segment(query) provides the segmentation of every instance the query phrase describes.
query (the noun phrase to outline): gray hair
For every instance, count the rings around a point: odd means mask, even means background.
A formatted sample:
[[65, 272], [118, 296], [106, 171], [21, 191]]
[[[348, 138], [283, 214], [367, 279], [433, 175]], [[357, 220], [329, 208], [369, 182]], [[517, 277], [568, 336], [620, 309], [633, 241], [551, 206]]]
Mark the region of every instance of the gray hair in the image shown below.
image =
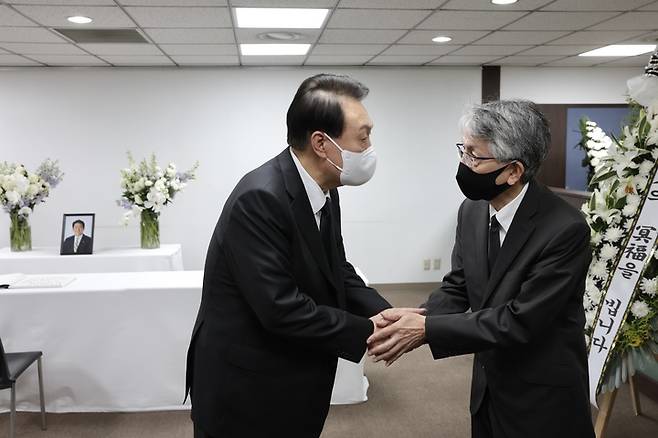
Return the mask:
[[502, 162], [517, 160], [525, 166], [525, 171], [522, 177], [524, 183], [530, 180], [537, 172], [541, 164], [548, 154], [551, 138], [549, 124], [546, 118], [535, 103], [525, 100], [501, 100], [474, 106], [467, 110], [460, 120], [460, 125], [462, 133], [467, 136], [488, 141], [493, 157]]

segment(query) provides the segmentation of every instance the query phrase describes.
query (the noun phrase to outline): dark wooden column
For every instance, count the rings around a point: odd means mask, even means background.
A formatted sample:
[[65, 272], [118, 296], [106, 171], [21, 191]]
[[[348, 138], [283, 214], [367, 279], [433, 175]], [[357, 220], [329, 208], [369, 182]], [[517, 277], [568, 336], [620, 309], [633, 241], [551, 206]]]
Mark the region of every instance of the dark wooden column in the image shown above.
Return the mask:
[[500, 98], [500, 66], [482, 66], [482, 103], [501, 99]]

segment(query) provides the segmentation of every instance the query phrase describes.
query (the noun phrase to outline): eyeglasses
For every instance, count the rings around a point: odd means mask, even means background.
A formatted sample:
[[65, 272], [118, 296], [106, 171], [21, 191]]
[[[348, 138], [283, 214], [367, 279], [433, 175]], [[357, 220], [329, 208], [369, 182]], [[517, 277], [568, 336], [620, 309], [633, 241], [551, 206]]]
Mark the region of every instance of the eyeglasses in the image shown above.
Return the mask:
[[457, 147], [460, 159], [468, 166], [474, 166], [482, 161], [493, 160], [497, 159], [494, 157], [479, 157], [472, 154], [467, 151], [466, 150], [463, 143], [456, 143], [456, 147]]

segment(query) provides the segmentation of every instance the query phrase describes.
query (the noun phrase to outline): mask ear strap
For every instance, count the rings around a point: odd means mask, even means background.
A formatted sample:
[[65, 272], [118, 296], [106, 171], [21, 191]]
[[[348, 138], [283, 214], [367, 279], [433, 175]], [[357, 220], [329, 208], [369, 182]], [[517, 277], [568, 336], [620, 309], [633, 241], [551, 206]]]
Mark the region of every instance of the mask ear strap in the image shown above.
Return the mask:
[[328, 162], [334, 166], [335, 168], [341, 172], [343, 172], [343, 169], [337, 165], [332, 161], [328, 158], [325, 158]]
[[328, 134], [324, 133], [324, 134], [331, 142], [332, 143], [342, 152], [343, 152], [343, 150]]

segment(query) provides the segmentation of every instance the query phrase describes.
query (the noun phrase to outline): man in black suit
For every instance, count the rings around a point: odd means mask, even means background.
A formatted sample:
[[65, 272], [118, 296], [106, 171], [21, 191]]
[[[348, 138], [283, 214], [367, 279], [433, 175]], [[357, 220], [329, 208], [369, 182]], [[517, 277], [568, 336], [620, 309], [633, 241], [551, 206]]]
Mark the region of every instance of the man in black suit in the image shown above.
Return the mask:
[[289, 108], [287, 116], [289, 148], [242, 178], [226, 202], [210, 243], [206, 260], [202, 299], [187, 357], [187, 387], [191, 394], [195, 437], [263, 437], [312, 438], [320, 435], [328, 411], [338, 357], [359, 363], [366, 350], [366, 340], [376, 328], [371, 318], [391, 305], [374, 290], [366, 286], [346, 259], [342, 238], [338, 186], [364, 184], [373, 175], [377, 161], [369, 139], [372, 123], [361, 101], [369, 91], [363, 84], [344, 76], [319, 75], [307, 79], [300, 86]]
[[463, 143], [458, 144], [461, 160], [456, 180], [468, 199], [460, 206], [451, 270], [425, 304], [427, 315], [401, 314], [393, 310], [383, 311], [387, 326], [370, 338], [370, 354], [390, 364], [407, 351], [427, 342], [435, 359], [475, 352], [471, 393], [472, 436], [478, 438], [543, 438], [594, 438], [588, 395], [588, 373], [584, 327], [583, 294], [586, 274], [591, 257], [589, 228], [581, 214], [532, 178], [547, 154], [550, 141], [548, 123], [535, 104], [525, 101], [498, 101], [475, 107], [462, 118]]
[[73, 222], [72, 227], [74, 234], [63, 241], [61, 254], [65, 255], [80, 254], [92, 254], [92, 239], [88, 236], [84, 234], [85, 225], [84, 221], [78, 219]]

